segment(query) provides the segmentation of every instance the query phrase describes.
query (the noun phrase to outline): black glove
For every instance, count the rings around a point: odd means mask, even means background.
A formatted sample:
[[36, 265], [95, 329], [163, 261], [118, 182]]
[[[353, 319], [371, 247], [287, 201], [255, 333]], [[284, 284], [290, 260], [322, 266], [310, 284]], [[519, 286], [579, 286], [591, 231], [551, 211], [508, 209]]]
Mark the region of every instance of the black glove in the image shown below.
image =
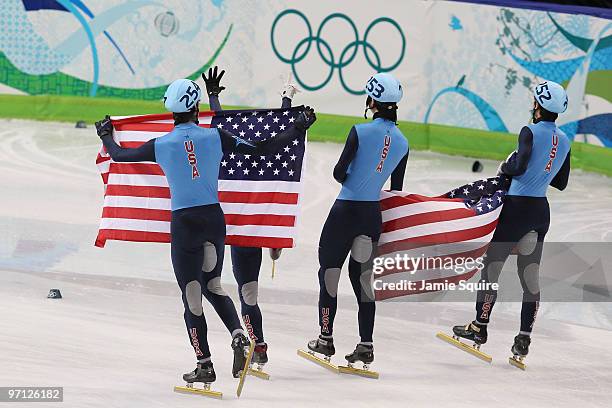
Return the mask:
[[110, 116], [106, 115], [104, 119], [95, 123], [96, 130], [99, 137], [102, 138], [106, 136], [112, 136], [113, 128], [113, 127]]
[[220, 92], [227, 88], [220, 86], [221, 79], [225, 73], [225, 70], [222, 70], [218, 75], [218, 67], [216, 66], [213, 68], [209, 68], [208, 73], [208, 78], [205, 73], [200, 74], [205, 83], [207, 92], [209, 96], [213, 95], [218, 96]]
[[306, 106], [304, 110], [298, 116], [295, 122], [295, 127], [298, 129], [305, 130], [312, 126], [312, 125], [316, 120], [316, 115], [313, 108]]

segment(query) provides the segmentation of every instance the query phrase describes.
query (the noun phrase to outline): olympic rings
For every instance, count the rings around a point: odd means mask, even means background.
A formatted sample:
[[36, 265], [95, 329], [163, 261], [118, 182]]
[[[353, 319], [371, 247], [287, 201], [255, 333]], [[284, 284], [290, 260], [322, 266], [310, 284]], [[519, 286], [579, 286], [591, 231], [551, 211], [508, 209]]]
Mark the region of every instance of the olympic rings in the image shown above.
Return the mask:
[[317, 41], [317, 47], [319, 50], [319, 44], [322, 43], [326, 49], [330, 56], [331, 60], [329, 64], [330, 70], [326, 78], [320, 86], [310, 86], [303, 82], [297, 73], [295, 63], [291, 63], [293, 75], [297, 82], [305, 89], [310, 91], [314, 91], [320, 89], [328, 83], [332, 78], [334, 70], [334, 60], [333, 53], [328, 43], [316, 37], [307, 37], [299, 42], [294, 51], [292, 57], [292, 61], [298, 61], [304, 58], [307, 54], [303, 53], [301, 59], [296, 59], [296, 55], [299, 50], [303, 44], [307, 43], [308, 44], [306, 48], [308, 50], [312, 41]]
[[[277, 16], [272, 24], [270, 36], [272, 48], [276, 56], [283, 62], [291, 65], [293, 75], [300, 86], [307, 90], [314, 91], [323, 88], [331, 81], [335, 69], [338, 69], [339, 78], [342, 86], [349, 93], [356, 95], [366, 94], [364, 90], [353, 90], [346, 83], [342, 70], [350, 64], [356, 57], [361, 45], [366, 61], [371, 68], [377, 72], [390, 72], [400, 65], [405, 55], [406, 41], [404, 34], [399, 24], [393, 19], [386, 17], [380, 17], [371, 22], [365, 32], [363, 39], [359, 39], [359, 33], [355, 23], [344, 13], [334, 13], [327, 16], [321, 23], [314, 36], [310, 22], [303, 13], [295, 9], [289, 9], [282, 12]], [[397, 61], [387, 66], [383, 66], [380, 56], [372, 44], [368, 42], [368, 37], [374, 27], [382, 23], [391, 24], [401, 36], [401, 51]], [[284, 17], [291, 14], [298, 16], [304, 23], [307, 29], [308, 35], [297, 43], [290, 58], [283, 56], [277, 48], [275, 40], [275, 32], [278, 22]], [[328, 65], [330, 69], [325, 79], [319, 84], [311, 85], [304, 83], [297, 72], [296, 65], [306, 57], [311, 49], [314, 41], [318, 54], [324, 63]], [[348, 23], [354, 34], [354, 39], [340, 53], [340, 58], [337, 60], [329, 43], [320, 36], [327, 23], [335, 19], [343, 20]]]

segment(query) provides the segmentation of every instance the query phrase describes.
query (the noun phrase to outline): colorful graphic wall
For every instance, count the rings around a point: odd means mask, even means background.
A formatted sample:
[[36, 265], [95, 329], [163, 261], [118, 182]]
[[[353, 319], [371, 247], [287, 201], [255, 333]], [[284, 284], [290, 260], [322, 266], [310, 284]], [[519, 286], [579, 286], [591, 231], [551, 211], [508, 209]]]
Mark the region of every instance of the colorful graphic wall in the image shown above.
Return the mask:
[[371, 1], [357, 0], [295, 2], [276, 0], [250, 1], [242, 0], [104, 0], [3, 0], [0, 16], [0, 93], [75, 95], [160, 100], [167, 84], [178, 77], [198, 78], [201, 71], [214, 63], [228, 69], [222, 103], [235, 105], [274, 106], [279, 104], [278, 91], [289, 72], [303, 90], [298, 101], [316, 106], [321, 112], [360, 115], [364, 108], [363, 84], [374, 71], [391, 71], [404, 83], [405, 95], [399, 113], [401, 119], [481, 129], [516, 132], [530, 119], [531, 88], [544, 78], [567, 85], [570, 103], [568, 111], [559, 118], [563, 128], [574, 140], [612, 147], [612, 21], [594, 17], [440, 1], [385, 1], [385, 7], [373, 7]]

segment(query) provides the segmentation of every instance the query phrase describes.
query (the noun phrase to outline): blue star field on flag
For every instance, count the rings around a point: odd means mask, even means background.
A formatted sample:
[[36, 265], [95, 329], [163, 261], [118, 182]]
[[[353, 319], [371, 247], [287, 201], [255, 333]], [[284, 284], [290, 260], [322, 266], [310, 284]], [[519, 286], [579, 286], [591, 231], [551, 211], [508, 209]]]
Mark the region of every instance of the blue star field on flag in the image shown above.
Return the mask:
[[[305, 152], [305, 135], [292, 140], [278, 151], [272, 154], [258, 155], [241, 154], [233, 152], [224, 155], [220, 165], [219, 180], [279, 181], [300, 181], [302, 165]], [[255, 110], [244, 111], [240, 110], [225, 110], [216, 114], [212, 119], [211, 126], [231, 132], [235, 136], [246, 141], [260, 141], [275, 137], [282, 132], [293, 126], [298, 114], [305, 108], [301, 106], [285, 109]]]
[[463, 186], [457, 188], [445, 194], [441, 197], [449, 198], [462, 199], [468, 208], [474, 209], [477, 214], [485, 214], [493, 211], [503, 204], [505, 196], [509, 187], [511, 179], [504, 175], [488, 178], [469, 183]]

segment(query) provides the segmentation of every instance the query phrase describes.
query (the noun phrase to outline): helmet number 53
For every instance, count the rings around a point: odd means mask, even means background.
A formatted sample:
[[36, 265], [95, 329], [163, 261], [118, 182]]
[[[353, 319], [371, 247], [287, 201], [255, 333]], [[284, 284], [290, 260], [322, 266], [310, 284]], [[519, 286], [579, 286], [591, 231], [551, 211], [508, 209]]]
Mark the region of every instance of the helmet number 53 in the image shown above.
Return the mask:
[[367, 84], [366, 88], [368, 92], [372, 94], [372, 97], [376, 98], [380, 98], [382, 94], [385, 90], [384, 86], [380, 83], [379, 83], [377, 79], [373, 77], [371, 77]]

